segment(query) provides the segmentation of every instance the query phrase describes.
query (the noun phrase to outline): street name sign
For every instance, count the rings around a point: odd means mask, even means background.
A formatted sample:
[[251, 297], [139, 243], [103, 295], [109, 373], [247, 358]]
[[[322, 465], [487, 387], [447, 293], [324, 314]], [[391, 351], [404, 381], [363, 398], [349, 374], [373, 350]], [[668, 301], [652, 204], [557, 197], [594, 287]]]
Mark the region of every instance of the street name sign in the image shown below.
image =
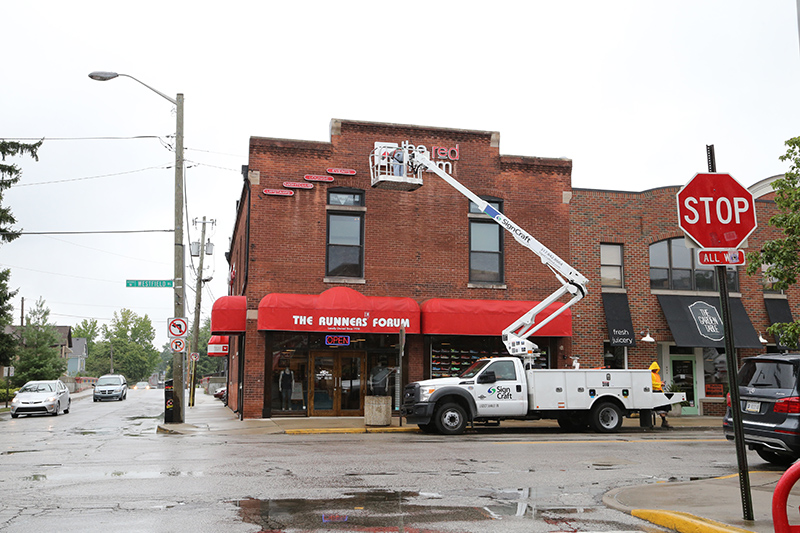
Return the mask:
[[745, 255], [744, 251], [735, 249], [702, 249], [698, 251], [698, 259], [701, 265], [745, 265]]
[[173, 280], [126, 280], [126, 287], [151, 288], [173, 288]]

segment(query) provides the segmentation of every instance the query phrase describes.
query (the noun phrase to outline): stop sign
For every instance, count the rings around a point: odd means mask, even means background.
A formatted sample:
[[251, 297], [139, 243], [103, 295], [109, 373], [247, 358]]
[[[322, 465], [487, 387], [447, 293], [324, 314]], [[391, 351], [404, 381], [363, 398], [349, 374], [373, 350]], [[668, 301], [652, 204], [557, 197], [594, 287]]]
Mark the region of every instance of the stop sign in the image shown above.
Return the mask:
[[755, 207], [752, 194], [730, 175], [718, 173], [698, 173], [678, 192], [677, 197], [679, 221], [679, 227], [702, 248], [738, 248], [757, 227]]

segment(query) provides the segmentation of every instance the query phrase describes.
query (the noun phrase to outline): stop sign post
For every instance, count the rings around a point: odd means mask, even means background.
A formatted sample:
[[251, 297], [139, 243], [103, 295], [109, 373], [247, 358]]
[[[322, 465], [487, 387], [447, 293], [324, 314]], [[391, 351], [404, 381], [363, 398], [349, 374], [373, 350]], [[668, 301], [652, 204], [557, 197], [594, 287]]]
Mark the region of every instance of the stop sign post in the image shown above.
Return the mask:
[[752, 193], [744, 187], [729, 174], [717, 173], [698, 173], [677, 193], [679, 226], [700, 248], [733, 249], [739, 248], [757, 227], [755, 208]]
[[[739, 264], [744, 261], [743, 253], [738, 250], [757, 226], [753, 195], [729, 174], [717, 173], [713, 145], [707, 147], [709, 163], [709, 173], [697, 173], [677, 194], [679, 226], [685, 234], [707, 252], [705, 259], [715, 262], [716, 277], [719, 288], [725, 336], [724, 341], [732, 409], [732, 414], [742, 502], [743, 519], [754, 520], [749, 477], [741, 416], [741, 405], [738, 387], [737, 368], [725, 264]], [[713, 257], [710, 248], [722, 252], [729, 252], [728, 259]], [[697, 257], [702, 263], [704, 258]]]

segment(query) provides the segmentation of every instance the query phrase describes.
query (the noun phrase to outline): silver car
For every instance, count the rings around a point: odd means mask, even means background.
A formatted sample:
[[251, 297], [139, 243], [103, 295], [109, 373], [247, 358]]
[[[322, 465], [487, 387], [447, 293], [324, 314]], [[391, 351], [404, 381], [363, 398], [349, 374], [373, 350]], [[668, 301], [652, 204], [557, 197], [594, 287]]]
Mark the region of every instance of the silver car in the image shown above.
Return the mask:
[[93, 399], [95, 402], [105, 400], [115, 400], [122, 401], [126, 399], [127, 395], [127, 382], [124, 376], [115, 374], [102, 375], [93, 386], [94, 388]]
[[48, 414], [56, 416], [61, 412], [69, 413], [71, 403], [70, 394], [64, 383], [59, 380], [51, 380], [47, 381], [29, 381], [19, 390], [11, 401], [11, 417], [16, 418], [22, 414]]

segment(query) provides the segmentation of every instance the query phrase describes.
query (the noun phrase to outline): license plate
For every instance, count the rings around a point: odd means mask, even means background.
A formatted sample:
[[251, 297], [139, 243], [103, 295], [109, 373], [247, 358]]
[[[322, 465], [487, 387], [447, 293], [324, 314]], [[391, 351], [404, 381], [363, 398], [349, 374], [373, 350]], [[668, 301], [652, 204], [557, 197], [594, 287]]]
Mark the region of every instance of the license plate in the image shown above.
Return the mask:
[[752, 401], [747, 401], [745, 407], [745, 411], [748, 412], [759, 413], [760, 411], [760, 402]]

